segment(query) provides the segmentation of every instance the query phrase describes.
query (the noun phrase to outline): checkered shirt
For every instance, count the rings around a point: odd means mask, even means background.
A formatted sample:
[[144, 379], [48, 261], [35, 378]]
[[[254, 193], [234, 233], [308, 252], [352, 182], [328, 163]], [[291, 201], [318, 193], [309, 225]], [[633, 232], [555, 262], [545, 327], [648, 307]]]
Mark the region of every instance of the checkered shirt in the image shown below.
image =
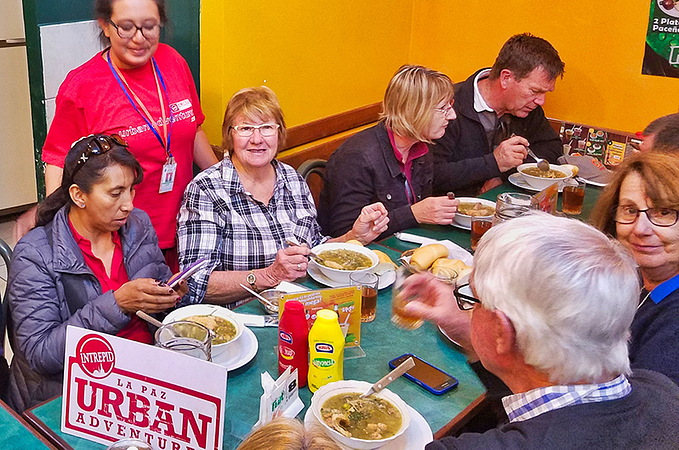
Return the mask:
[[293, 168], [276, 160], [272, 162], [276, 172], [276, 181], [272, 198], [267, 206], [256, 200], [244, 188], [230, 159], [227, 155], [223, 161], [207, 169], [193, 179], [186, 188], [178, 217], [178, 243], [179, 263], [182, 268], [205, 256], [210, 263], [189, 280], [191, 303], [203, 302], [211, 271], [243, 271], [267, 267], [274, 262], [277, 251], [284, 247], [285, 239], [314, 246], [325, 240], [316, 219], [317, 215], [312, 196], [306, 182]]
[[597, 384], [554, 386], [534, 389], [524, 393], [507, 396], [502, 399], [503, 406], [511, 422], [518, 422], [530, 419], [549, 411], [573, 405], [606, 401], [621, 398], [629, 394], [632, 388], [628, 380], [623, 374], [606, 383]]

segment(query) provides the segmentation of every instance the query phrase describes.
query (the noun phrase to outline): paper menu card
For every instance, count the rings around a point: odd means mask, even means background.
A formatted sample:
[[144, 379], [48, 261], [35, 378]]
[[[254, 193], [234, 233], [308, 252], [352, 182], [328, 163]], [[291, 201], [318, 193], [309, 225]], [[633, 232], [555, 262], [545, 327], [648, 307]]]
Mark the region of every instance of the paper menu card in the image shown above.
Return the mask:
[[279, 306], [279, 318], [283, 312], [285, 302], [292, 300], [300, 301], [304, 305], [305, 313], [309, 330], [315, 321], [317, 312], [322, 309], [328, 309], [333, 310], [338, 314], [340, 325], [347, 324], [348, 328], [345, 340], [345, 347], [360, 346], [361, 309], [361, 286], [349, 286], [347, 287], [334, 288], [283, 294]]
[[556, 212], [557, 201], [558, 195], [558, 183], [554, 183], [544, 189], [533, 196], [538, 202], [538, 209], [545, 212], [552, 214]]

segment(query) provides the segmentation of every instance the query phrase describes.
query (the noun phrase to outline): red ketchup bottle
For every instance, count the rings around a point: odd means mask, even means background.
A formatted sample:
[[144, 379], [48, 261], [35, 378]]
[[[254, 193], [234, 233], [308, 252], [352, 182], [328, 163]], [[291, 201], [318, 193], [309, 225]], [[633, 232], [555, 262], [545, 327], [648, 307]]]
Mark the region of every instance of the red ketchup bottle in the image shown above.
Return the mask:
[[279, 365], [279, 375], [283, 373], [289, 366], [298, 370], [298, 384], [300, 388], [307, 385], [308, 361], [308, 327], [303, 304], [298, 301], [287, 301], [284, 306], [284, 310], [279, 323], [278, 355]]

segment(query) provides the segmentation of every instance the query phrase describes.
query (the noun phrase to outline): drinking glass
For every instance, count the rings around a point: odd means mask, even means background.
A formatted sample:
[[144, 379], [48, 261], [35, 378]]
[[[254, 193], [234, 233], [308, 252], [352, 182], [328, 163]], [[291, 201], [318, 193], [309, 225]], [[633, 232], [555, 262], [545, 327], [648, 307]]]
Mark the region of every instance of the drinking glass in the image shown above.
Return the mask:
[[480, 238], [492, 227], [493, 221], [491, 217], [472, 216], [471, 221], [471, 247], [474, 252], [478, 245]]
[[350, 273], [350, 281], [352, 286], [362, 286], [361, 317], [361, 322], [371, 322], [375, 319], [379, 278], [376, 274], [368, 272]]
[[212, 332], [206, 327], [198, 323], [189, 321], [182, 320], [169, 323], [164, 325], [155, 332], [156, 346], [174, 351], [207, 361], [211, 361]]
[[581, 214], [584, 201], [585, 189], [586, 183], [582, 180], [571, 179], [565, 180], [562, 195], [562, 212], [571, 215], [576, 215]]
[[532, 195], [512, 192], [506, 192], [498, 195], [496, 202], [496, 210], [493, 219], [493, 225], [518, 217], [538, 208], [538, 202]]

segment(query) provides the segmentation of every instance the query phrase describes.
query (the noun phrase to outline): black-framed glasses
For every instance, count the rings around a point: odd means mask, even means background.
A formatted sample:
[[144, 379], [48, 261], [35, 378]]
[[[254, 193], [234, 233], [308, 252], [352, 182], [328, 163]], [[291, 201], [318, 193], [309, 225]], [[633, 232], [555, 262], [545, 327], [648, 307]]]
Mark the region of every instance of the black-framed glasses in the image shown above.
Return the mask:
[[89, 159], [93, 155], [101, 155], [111, 150], [112, 147], [116, 145], [126, 147], [129, 145], [117, 134], [113, 134], [111, 135], [103, 135], [91, 136], [84, 139], [89, 139], [84, 150], [78, 159], [77, 163], [72, 175], [73, 178], [78, 171]]
[[679, 218], [679, 211], [671, 208], [655, 208], [639, 209], [634, 206], [628, 206], [618, 205], [612, 209], [613, 220], [618, 223], [623, 224], [633, 224], [637, 219], [640, 213], [645, 213], [649, 221], [654, 225], [660, 227], [669, 227], [675, 225]]
[[140, 27], [136, 26], [133, 22], [127, 21], [117, 24], [109, 19], [108, 21], [113, 25], [116, 30], [119, 37], [125, 39], [131, 39], [136, 35], [137, 31], [141, 32], [142, 36], [149, 41], [158, 39], [160, 34], [161, 24], [155, 23], [144, 24]]
[[[459, 309], [464, 310], [472, 310], [475, 304], [479, 304], [482, 302], [480, 300], [473, 296], [469, 282], [455, 287], [454, 293]], [[461, 292], [464, 290], [465, 292]]]

